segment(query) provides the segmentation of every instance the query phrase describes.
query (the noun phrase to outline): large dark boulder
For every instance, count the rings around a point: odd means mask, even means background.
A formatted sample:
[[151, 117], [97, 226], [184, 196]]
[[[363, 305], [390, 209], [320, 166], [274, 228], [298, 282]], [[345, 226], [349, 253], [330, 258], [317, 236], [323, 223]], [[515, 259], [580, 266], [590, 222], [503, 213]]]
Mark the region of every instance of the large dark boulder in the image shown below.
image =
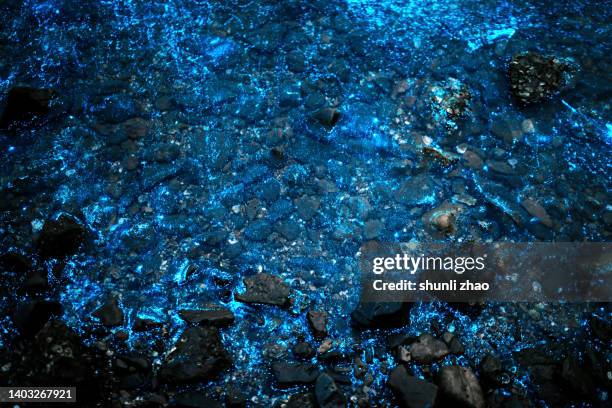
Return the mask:
[[49, 113], [50, 105], [51, 100], [56, 97], [56, 92], [50, 89], [38, 89], [30, 87], [14, 87], [9, 92], [7, 96], [5, 109], [0, 120], [0, 129], [10, 129], [22, 125], [27, 124], [33, 120]]
[[450, 353], [447, 346], [443, 341], [436, 339], [431, 334], [424, 334], [419, 337], [417, 341], [411, 345], [410, 350], [411, 357], [416, 363], [423, 364], [428, 364], [441, 359]]
[[566, 83], [566, 75], [570, 69], [569, 65], [553, 57], [546, 57], [532, 52], [515, 56], [510, 62], [508, 69], [508, 74], [510, 82], [510, 90], [513, 97], [518, 104], [524, 106], [540, 102], [550, 97], [560, 90]]
[[175, 350], [169, 355], [160, 368], [159, 377], [162, 383], [180, 384], [209, 381], [216, 378], [224, 370], [232, 366], [231, 357], [224, 348], [217, 328], [196, 326], [185, 329], [175, 346]]
[[36, 242], [40, 255], [45, 258], [49, 258], [62, 257], [76, 253], [86, 240], [87, 236], [87, 229], [75, 218], [66, 214], [62, 214], [56, 219], [47, 220], [44, 225]]
[[326, 373], [322, 373], [316, 380], [315, 389], [315, 396], [320, 408], [345, 408], [347, 403], [346, 397], [337, 385], [332, 377]]
[[470, 368], [459, 366], [444, 366], [438, 374], [437, 381], [440, 392], [441, 401], [448, 406], [452, 406], [468, 408], [485, 408], [485, 402], [483, 392], [476, 376]]
[[63, 311], [61, 304], [56, 301], [41, 299], [35, 299], [20, 304], [16, 308], [13, 314], [13, 322], [19, 331], [23, 336], [30, 337], [36, 335], [53, 316], [60, 316]]
[[433, 407], [436, 401], [438, 391], [438, 387], [434, 384], [416, 377], [409, 375], [405, 367], [400, 365], [395, 368], [390, 374], [388, 380], [388, 384], [399, 406], [403, 408], [424, 408]]
[[351, 315], [353, 325], [357, 327], [366, 328], [379, 328], [400, 327], [406, 325], [409, 321], [410, 310], [412, 303], [390, 302], [360, 302]]

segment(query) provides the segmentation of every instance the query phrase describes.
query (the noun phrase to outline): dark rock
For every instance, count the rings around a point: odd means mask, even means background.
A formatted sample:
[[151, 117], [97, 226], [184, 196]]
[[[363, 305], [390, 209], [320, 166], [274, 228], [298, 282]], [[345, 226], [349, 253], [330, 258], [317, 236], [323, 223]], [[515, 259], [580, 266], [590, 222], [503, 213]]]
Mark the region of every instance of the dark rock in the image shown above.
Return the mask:
[[596, 337], [605, 342], [610, 342], [612, 339], [612, 323], [601, 318], [596, 316], [592, 316], [589, 321], [589, 326], [592, 332]]
[[515, 171], [508, 163], [504, 161], [493, 160], [488, 160], [486, 163], [487, 167], [494, 172], [506, 175], [511, 175], [515, 173]]
[[391, 334], [387, 337], [387, 341], [389, 348], [394, 349], [402, 345], [406, 345], [414, 343], [417, 339], [415, 337], [402, 333], [395, 333]]
[[328, 332], [327, 331], [328, 314], [324, 311], [312, 311], [312, 310], [307, 313], [307, 319], [311, 329], [312, 329], [314, 335], [320, 338], [326, 336]]
[[480, 363], [479, 367], [482, 380], [484, 385], [490, 388], [496, 387], [501, 385], [500, 376], [502, 373], [502, 364], [500, 360], [496, 357], [489, 354], [484, 357]]
[[364, 233], [364, 237], [367, 239], [374, 239], [378, 237], [384, 229], [384, 223], [383, 223], [379, 220], [368, 220], [365, 224]]
[[150, 362], [144, 358], [137, 356], [124, 356], [117, 357], [114, 364], [115, 374], [119, 381], [119, 386], [123, 389], [134, 389], [143, 385], [149, 375], [151, 368]]
[[229, 355], [224, 348], [217, 328], [196, 326], [186, 328], [175, 345], [175, 349], [162, 364], [159, 373], [160, 380], [165, 383], [180, 384], [212, 380], [218, 376], [222, 371], [230, 367], [232, 363]]
[[235, 295], [236, 300], [246, 303], [259, 303], [279, 306], [283, 307], [289, 305], [289, 300], [290, 290], [286, 283], [280, 278], [266, 273], [260, 273], [252, 276], [244, 278], [244, 283], [247, 290], [243, 293], [239, 293]]
[[315, 388], [315, 396], [320, 408], [345, 408], [347, 401], [345, 396], [336, 384], [333, 378], [329, 374], [323, 373], [316, 379]]
[[0, 256], [0, 273], [5, 271], [9, 272], [24, 273], [30, 270], [32, 266], [31, 261], [25, 256], [17, 252], [11, 251], [5, 253]]
[[405, 367], [400, 365], [393, 369], [389, 376], [388, 384], [399, 406], [403, 408], [422, 408], [433, 407], [436, 402], [438, 391], [438, 387], [430, 382], [409, 375]]
[[47, 273], [44, 271], [37, 270], [29, 272], [25, 281], [21, 286], [22, 290], [28, 293], [33, 293], [42, 292], [48, 289], [49, 285]]
[[315, 120], [324, 126], [330, 128], [334, 127], [339, 120], [341, 115], [339, 111], [335, 108], [331, 107], [323, 107], [315, 112], [312, 116], [314, 120]]
[[588, 372], [584, 370], [583, 365], [574, 357], [570, 356], [563, 361], [561, 373], [562, 378], [567, 384], [570, 387], [575, 391], [584, 397], [593, 397], [596, 392], [595, 386], [593, 380]]
[[485, 404], [483, 393], [477, 378], [470, 368], [458, 366], [444, 366], [438, 374], [437, 381], [440, 391], [441, 402], [443, 402], [449, 406], [456, 406], [470, 408], [484, 408]]
[[317, 212], [320, 205], [320, 200], [316, 198], [312, 197], [305, 196], [296, 199], [295, 204], [299, 217], [304, 220], [307, 221], [313, 218]]
[[26, 337], [31, 337], [38, 333], [49, 320], [53, 316], [60, 316], [63, 312], [61, 304], [55, 301], [40, 299], [28, 301], [17, 306], [13, 314], [13, 322], [21, 334]]
[[548, 98], [557, 92], [566, 82], [566, 75], [570, 69], [569, 65], [553, 57], [546, 57], [532, 52], [515, 56], [510, 62], [508, 69], [508, 73], [510, 81], [510, 90], [512, 95], [519, 105], [529, 105], [543, 100]]
[[295, 394], [290, 396], [286, 404], [286, 408], [317, 408], [317, 403], [315, 397], [312, 393], [305, 393], [303, 394]]
[[487, 396], [487, 408], [528, 408], [532, 406], [526, 398], [515, 394], [510, 394], [504, 390], [497, 390]]
[[138, 317], [134, 319], [134, 324], [133, 322], [132, 330], [136, 332], [143, 332], [152, 330], [156, 328], [162, 327], [163, 323], [155, 321], [151, 319], [147, 319], [139, 318]]
[[305, 342], [299, 342], [293, 347], [292, 351], [294, 356], [298, 358], [307, 359], [312, 358], [315, 354], [314, 350], [310, 345], [309, 343]]
[[396, 190], [394, 194], [396, 201], [397, 201], [408, 206], [413, 206], [434, 203], [435, 199], [436, 186], [433, 180], [430, 176], [424, 174], [420, 174], [410, 178], [401, 185], [398, 190]]
[[278, 222], [275, 226], [275, 231], [281, 235], [286, 239], [292, 241], [296, 239], [300, 234], [300, 225], [296, 220], [288, 219], [290, 220], [282, 221]]
[[145, 119], [136, 117], [138, 118], [132, 118], [127, 120], [121, 124], [121, 129], [125, 136], [131, 139], [135, 140], [144, 138], [148, 134], [150, 126], [149, 121]]
[[123, 312], [118, 303], [117, 298], [111, 297], [100, 307], [92, 313], [92, 316], [98, 318], [103, 325], [109, 327], [114, 327], [123, 325], [124, 316]]
[[360, 302], [351, 314], [352, 322], [357, 327], [371, 328], [394, 327], [400, 327], [409, 323], [409, 312], [412, 305], [411, 303], [390, 302], [386, 303], [378, 302], [370, 302], [364, 303]]
[[226, 406], [229, 408], [243, 408], [247, 406], [247, 398], [238, 388], [233, 386], [228, 386], [226, 393]]
[[422, 334], [417, 340], [417, 341], [410, 346], [410, 355], [415, 362], [419, 364], [428, 364], [441, 359], [449, 354], [449, 350], [445, 343], [436, 339], [431, 334]]
[[180, 317], [187, 322], [192, 324], [207, 325], [211, 325], [219, 327], [222, 327], [230, 325], [234, 323], [235, 317], [233, 313], [228, 309], [219, 306], [215, 306], [214, 308], [203, 310], [180, 310], [179, 313]]
[[76, 253], [84, 242], [87, 236], [87, 230], [74, 217], [63, 214], [56, 220], [50, 220], [46, 221], [36, 243], [42, 257], [62, 257]]
[[245, 237], [252, 241], [260, 242], [265, 241], [272, 232], [272, 228], [270, 224], [267, 220], [260, 220], [255, 221], [251, 223], [244, 229], [244, 233]]
[[272, 371], [277, 383], [281, 386], [286, 386], [300, 384], [306, 384], [313, 383], [317, 378], [319, 371], [317, 367], [311, 364], [307, 364], [290, 362], [276, 362], [272, 364]]
[[14, 87], [8, 93], [6, 104], [0, 123], [0, 129], [7, 129], [29, 122], [34, 119], [45, 115], [49, 113], [50, 104], [51, 100], [57, 96], [56, 91], [49, 89], [39, 89], [27, 87]]
[[450, 354], [459, 355], [463, 354], [465, 350], [463, 345], [456, 336], [449, 332], [447, 332], [443, 335], [443, 339], [449, 348], [449, 350]]
[[176, 396], [172, 402], [170, 406], [178, 408], [223, 408], [223, 404], [217, 401], [206, 396], [204, 393], [196, 391], [185, 391]]
[[[62, 322], [58, 320], [51, 320], [37, 333], [34, 339], [19, 356], [21, 360], [18, 365], [13, 366], [11, 374], [12, 380], [19, 384], [34, 386], [64, 386], [70, 384], [79, 390], [79, 406], [105, 406], [107, 401], [110, 378], [108, 374], [106, 359], [100, 356], [96, 350], [88, 347], [83, 344], [79, 335], [70, 329]], [[26, 371], [21, 371], [21, 367]]]

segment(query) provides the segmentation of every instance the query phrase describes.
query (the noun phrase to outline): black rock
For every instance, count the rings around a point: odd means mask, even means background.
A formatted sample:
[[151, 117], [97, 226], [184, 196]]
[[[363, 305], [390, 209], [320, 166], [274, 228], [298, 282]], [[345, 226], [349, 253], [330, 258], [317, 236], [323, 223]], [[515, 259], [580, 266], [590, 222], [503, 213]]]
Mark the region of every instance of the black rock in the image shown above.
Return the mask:
[[63, 312], [61, 304], [55, 301], [40, 299], [28, 301], [17, 306], [13, 315], [13, 322], [18, 330], [23, 336], [30, 337], [38, 333], [49, 320], [53, 316], [60, 316]]
[[592, 332], [596, 337], [605, 342], [609, 342], [612, 341], [612, 323], [601, 318], [593, 315], [589, 321], [589, 325]]
[[417, 341], [410, 346], [410, 355], [415, 362], [419, 364], [428, 364], [441, 359], [449, 354], [449, 350], [445, 343], [436, 339], [431, 334], [422, 334], [417, 340]]
[[415, 337], [402, 333], [394, 333], [387, 336], [387, 341], [389, 348], [394, 349], [402, 345], [406, 345], [414, 343], [417, 339]]
[[312, 116], [315, 121], [328, 128], [332, 128], [339, 120], [341, 115], [339, 111], [335, 108], [331, 107], [323, 107], [315, 112]]
[[9, 252], [3, 253], [0, 257], [0, 272], [9, 272], [24, 273], [30, 270], [32, 266], [32, 262], [25, 256], [18, 252], [10, 251]]
[[497, 390], [489, 394], [487, 398], [487, 408], [528, 408], [532, 406], [526, 398], [515, 394], [508, 394], [508, 392], [504, 390]]
[[283, 236], [286, 239], [292, 241], [298, 237], [300, 233], [300, 225], [296, 220], [288, 219], [290, 220], [280, 221], [276, 223], [274, 228], [276, 232]]
[[103, 325], [107, 327], [114, 327], [123, 325], [124, 316], [123, 312], [118, 303], [117, 298], [111, 297], [100, 307], [92, 313], [92, 316], [98, 318]]
[[434, 384], [416, 377], [409, 375], [404, 366], [397, 366], [390, 374], [388, 380], [388, 384], [400, 407], [405, 408], [420, 408], [433, 407], [436, 401], [438, 391], [438, 387]]
[[464, 353], [465, 349], [463, 345], [456, 336], [449, 332], [446, 332], [443, 336], [443, 341], [447, 344], [450, 353], [456, 355], [460, 355]]
[[324, 311], [314, 311], [312, 310], [307, 313], [307, 319], [309, 324], [312, 331], [315, 336], [320, 338], [326, 336], [328, 332], [327, 331], [328, 314]]
[[469, 408], [484, 408], [485, 404], [483, 392], [477, 378], [470, 368], [458, 366], [444, 366], [438, 374], [437, 381], [440, 392], [441, 401], [450, 406], [455, 406]]
[[395, 200], [408, 206], [414, 206], [426, 204], [429, 204], [435, 195], [437, 188], [433, 178], [431, 176], [424, 174], [419, 174], [409, 178], [403, 183], [399, 187], [394, 193]]
[[510, 82], [510, 91], [517, 103], [523, 106], [539, 102], [555, 94], [566, 83], [566, 75], [570, 69], [568, 65], [555, 58], [542, 56], [531, 51], [530, 53], [515, 56], [510, 62], [508, 69], [508, 73]]
[[235, 319], [233, 312], [228, 309], [219, 306], [215, 306], [214, 308], [203, 310], [179, 310], [179, 316], [188, 323], [199, 325], [211, 325], [219, 327], [224, 327], [233, 324]]
[[226, 406], [229, 408], [243, 408], [247, 406], [247, 398], [238, 388], [233, 386], [228, 386], [226, 393]]
[[305, 342], [299, 342], [293, 347], [292, 351], [294, 356], [298, 357], [296, 358], [307, 359], [312, 358], [315, 354], [314, 350], [310, 345], [309, 343]]
[[319, 371], [317, 367], [311, 364], [307, 364], [291, 362], [276, 362], [272, 364], [272, 372], [279, 386], [288, 386], [292, 385], [313, 383], [317, 378]]
[[388, 302], [390, 303], [374, 302], [368, 302], [366, 303], [360, 302], [351, 314], [352, 322], [357, 327], [369, 328], [400, 327], [409, 323], [409, 313], [412, 303]]
[[50, 220], [46, 221], [36, 243], [39, 250], [40, 255], [44, 257], [62, 257], [76, 253], [84, 242], [87, 236], [87, 229], [82, 225], [73, 217], [63, 213], [57, 220]]
[[315, 389], [315, 396], [320, 408], [345, 408], [347, 402], [346, 397], [336, 384], [333, 378], [329, 374], [323, 373], [316, 378]]
[[[58, 320], [50, 320], [33, 338], [13, 343], [8, 355], [12, 362], [9, 376], [12, 383], [24, 386], [37, 386], [44, 387], [65, 386], [69, 385], [77, 388], [79, 393], [77, 405], [85, 407], [108, 406], [110, 378], [106, 359], [98, 353], [98, 350], [87, 347], [82, 342], [79, 335], [70, 329], [62, 322]], [[8, 351], [0, 351], [3, 361]], [[0, 377], [6, 378], [2, 373]]]
[[272, 228], [269, 222], [265, 220], [256, 220], [248, 225], [244, 230], [244, 236], [252, 241], [260, 242], [265, 241], [272, 232]]
[[135, 332], [143, 332], [155, 329], [163, 326], [162, 322], [155, 321], [151, 319], [145, 319], [136, 317], [133, 324], [132, 329]]
[[290, 290], [288, 286], [281, 278], [265, 273], [260, 273], [252, 276], [244, 278], [244, 283], [246, 287], [246, 292], [235, 294], [235, 299], [241, 302], [248, 303], [259, 303], [279, 306], [283, 307], [289, 305], [289, 300]]
[[195, 391], [185, 391], [176, 396], [172, 402], [170, 406], [178, 408], [223, 408], [223, 404], [215, 400], [208, 397], [201, 392]]
[[49, 288], [49, 284], [47, 275], [46, 271], [36, 270], [28, 273], [27, 277], [25, 281], [21, 286], [22, 290], [28, 293], [36, 293], [43, 292]]
[[483, 384], [490, 388], [500, 385], [499, 377], [502, 373], [502, 365], [501, 360], [494, 356], [489, 354], [484, 357], [480, 363], [479, 367], [482, 380], [483, 380]]
[[162, 364], [159, 373], [160, 380], [165, 383], [179, 384], [211, 380], [215, 378], [224, 370], [231, 366], [231, 358], [224, 348], [217, 328], [196, 326], [186, 328], [175, 345], [175, 349]]
[[566, 384], [576, 392], [584, 397], [594, 397], [596, 390], [593, 380], [590, 375], [590, 373], [583, 369], [583, 365], [575, 357], [571, 356], [563, 360], [561, 375]]
[[305, 393], [303, 394], [295, 394], [290, 396], [286, 404], [286, 408], [317, 408], [317, 403], [315, 397], [312, 393]]
[[27, 87], [14, 87], [9, 92], [7, 97], [6, 104], [0, 123], [0, 129], [8, 129], [18, 125], [26, 123], [38, 117], [44, 116], [49, 113], [50, 101], [56, 97], [56, 92], [50, 89], [39, 89]]

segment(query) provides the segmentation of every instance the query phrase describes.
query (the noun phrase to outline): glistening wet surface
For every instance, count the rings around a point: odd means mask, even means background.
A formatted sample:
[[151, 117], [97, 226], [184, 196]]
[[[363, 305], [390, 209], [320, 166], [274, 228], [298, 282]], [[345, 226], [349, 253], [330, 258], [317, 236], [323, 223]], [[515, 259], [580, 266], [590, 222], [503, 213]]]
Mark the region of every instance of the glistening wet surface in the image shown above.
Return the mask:
[[[449, 385], [438, 379], [445, 366], [469, 367], [485, 398], [492, 407], [512, 403], [555, 407], [574, 401], [601, 407], [609, 403], [610, 319], [608, 305], [500, 304], [419, 304], [391, 313], [394, 328], [381, 328], [384, 312], [365, 310], [366, 322], [350, 316], [359, 303], [358, 251], [367, 242], [566, 241], [609, 241], [612, 222], [610, 202], [611, 84], [610, 7], [595, 1], [241, 1], [33, 1], [0, 3], [0, 87], [4, 109], [0, 139], [0, 250], [3, 268], [1, 345], [18, 353], [0, 353], [0, 379], [17, 384], [39, 368], [38, 357], [27, 354], [32, 341], [46, 351], [44, 339], [72, 329], [83, 352], [50, 351], [80, 367], [88, 356], [101, 366], [94, 389], [105, 396], [100, 405], [153, 406], [166, 400], [179, 406], [190, 398], [208, 406], [245, 399], [250, 406], [275, 406], [294, 394], [293, 406], [392, 406], [403, 402], [388, 389], [389, 373], [398, 365], [422, 380], [438, 383], [440, 396], [448, 394]], [[80, 369], [40, 364], [39, 376], [70, 375]], [[202, 355], [216, 356], [190, 378], [184, 365]], [[430, 353], [422, 360], [406, 354], [417, 342]], [[51, 315], [66, 323], [67, 327], [43, 326]], [[180, 311], [211, 309], [216, 313], [195, 316]], [[170, 354], [182, 334], [178, 355]], [[311, 321], [325, 321], [323, 333]], [[475, 396], [466, 405], [482, 406]], [[279, 363], [302, 362], [298, 368]]]

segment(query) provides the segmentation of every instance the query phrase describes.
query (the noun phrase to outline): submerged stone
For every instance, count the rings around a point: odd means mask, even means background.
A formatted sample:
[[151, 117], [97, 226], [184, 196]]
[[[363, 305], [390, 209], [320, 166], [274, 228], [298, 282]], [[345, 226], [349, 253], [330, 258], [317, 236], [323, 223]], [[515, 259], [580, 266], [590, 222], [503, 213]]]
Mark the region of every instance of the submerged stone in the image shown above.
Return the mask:
[[547, 57], [531, 52], [524, 54], [515, 56], [511, 61], [508, 68], [508, 74], [510, 81], [510, 87], [511, 93], [517, 103], [524, 106], [543, 101], [556, 93], [566, 83], [566, 75], [570, 69], [569, 65], [554, 57]]
[[185, 329], [175, 346], [175, 350], [170, 354], [162, 364], [159, 373], [160, 380], [165, 383], [180, 384], [195, 382], [208, 381], [214, 379], [224, 370], [232, 366], [231, 358], [224, 348], [217, 327], [202, 327], [196, 326]]
[[117, 299], [114, 297], [110, 297], [102, 306], [92, 313], [92, 316], [98, 318], [103, 325], [109, 327], [114, 327], [123, 325], [124, 316], [123, 312], [119, 305]]
[[315, 389], [315, 396], [320, 408], [344, 408], [346, 405], [346, 397], [339, 388], [332, 377], [326, 373], [322, 373], [316, 380]]
[[28, 87], [14, 87], [8, 93], [6, 101], [6, 105], [0, 120], [0, 129], [6, 129], [21, 125], [48, 114], [51, 100], [57, 96], [56, 91], [49, 89], [40, 89]]
[[87, 234], [86, 228], [73, 217], [62, 213], [56, 220], [50, 220], [46, 221], [36, 242], [40, 254], [44, 257], [62, 257], [76, 253], [81, 246], [85, 241]]
[[405, 367], [401, 365], [393, 369], [388, 378], [388, 384], [399, 406], [403, 408], [421, 408], [432, 407], [435, 405], [438, 392], [438, 387], [434, 384], [416, 377], [409, 375]]

